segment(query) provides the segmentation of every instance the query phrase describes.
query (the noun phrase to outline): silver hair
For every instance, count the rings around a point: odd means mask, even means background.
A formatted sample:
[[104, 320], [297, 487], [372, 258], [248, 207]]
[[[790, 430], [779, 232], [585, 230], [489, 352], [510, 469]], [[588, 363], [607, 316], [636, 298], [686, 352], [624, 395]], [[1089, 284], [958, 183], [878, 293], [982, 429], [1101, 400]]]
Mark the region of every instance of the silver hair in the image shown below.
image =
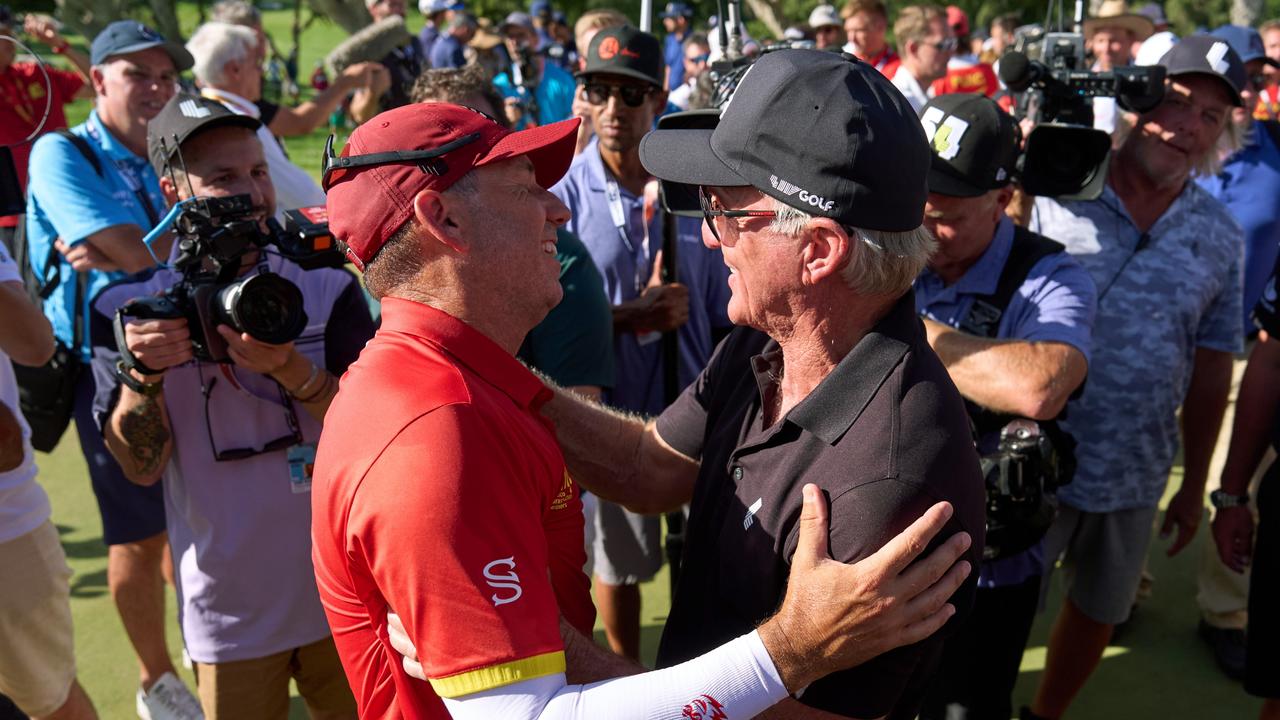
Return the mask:
[[261, 14], [258, 9], [245, 0], [219, 0], [212, 7], [210, 20], [217, 22], [254, 27], [260, 26], [262, 21]]
[[220, 22], [209, 22], [200, 26], [185, 46], [194, 58], [193, 74], [198, 81], [205, 86], [218, 87], [226, 82], [225, 71], [226, 65], [233, 62], [244, 62], [255, 55], [258, 41], [256, 33], [248, 27]]
[[[923, 225], [907, 232], [894, 232], [864, 229], [846, 225], [841, 225], [849, 237], [858, 239], [850, 245], [852, 250], [849, 262], [842, 270], [842, 276], [850, 288], [861, 295], [897, 295], [909, 288], [926, 264], [936, 247], [935, 239]], [[771, 197], [775, 217], [770, 226], [771, 230], [790, 237], [798, 237], [814, 216]]]

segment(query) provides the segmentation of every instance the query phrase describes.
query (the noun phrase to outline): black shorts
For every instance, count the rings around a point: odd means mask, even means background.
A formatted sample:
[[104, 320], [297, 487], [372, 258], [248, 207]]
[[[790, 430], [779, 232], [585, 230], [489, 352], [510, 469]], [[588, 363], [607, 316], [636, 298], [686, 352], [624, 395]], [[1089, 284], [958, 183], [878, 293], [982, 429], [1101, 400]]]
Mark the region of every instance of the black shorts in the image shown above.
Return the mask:
[[1280, 505], [1280, 461], [1276, 461], [1269, 469], [1259, 485], [1257, 501], [1259, 520], [1256, 530], [1254, 550], [1250, 576], [1246, 649], [1246, 667], [1244, 687], [1251, 695], [1267, 698], [1280, 698]]
[[95, 382], [92, 373], [86, 368], [78, 380], [74, 413], [74, 420], [101, 516], [104, 544], [109, 546], [137, 542], [165, 532], [166, 526], [162, 484], [158, 483], [148, 487], [140, 486], [128, 480], [105, 446], [102, 436], [92, 415]]

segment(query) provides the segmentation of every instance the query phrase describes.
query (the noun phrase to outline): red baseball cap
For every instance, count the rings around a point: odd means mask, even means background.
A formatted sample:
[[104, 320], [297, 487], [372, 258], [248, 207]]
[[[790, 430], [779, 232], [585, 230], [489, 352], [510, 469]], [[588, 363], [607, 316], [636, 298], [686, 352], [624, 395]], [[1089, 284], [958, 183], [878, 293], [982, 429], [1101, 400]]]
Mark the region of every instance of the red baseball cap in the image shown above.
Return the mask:
[[964, 10], [957, 6], [953, 5], [946, 6], [947, 24], [950, 26], [957, 37], [963, 37], [969, 35], [970, 26], [968, 17]]
[[432, 160], [394, 159], [373, 166], [343, 167], [339, 164], [326, 172], [327, 207], [332, 235], [345, 247], [346, 257], [362, 271], [384, 243], [413, 216], [413, 198], [422, 190], [444, 191], [476, 167], [524, 156], [532, 161], [538, 183], [546, 189], [556, 183], [570, 167], [580, 119], [576, 118], [514, 133], [480, 112], [464, 106], [441, 103], [422, 103], [403, 106], [377, 115], [354, 131], [340, 156], [344, 158], [385, 153], [427, 151], [454, 146]]

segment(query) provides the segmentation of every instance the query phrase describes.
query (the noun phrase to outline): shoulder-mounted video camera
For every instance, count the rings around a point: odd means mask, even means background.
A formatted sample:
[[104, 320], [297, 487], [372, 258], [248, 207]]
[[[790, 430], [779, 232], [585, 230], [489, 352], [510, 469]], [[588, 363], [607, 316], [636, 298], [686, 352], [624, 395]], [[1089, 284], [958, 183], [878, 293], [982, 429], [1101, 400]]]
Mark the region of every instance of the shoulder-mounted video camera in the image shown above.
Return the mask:
[[1081, 5], [1077, 3], [1076, 32], [1047, 32], [1037, 25], [1019, 29], [1013, 50], [1000, 57], [999, 77], [1016, 97], [1016, 115], [1032, 119], [1037, 124], [1027, 139], [1020, 165], [1020, 183], [1027, 194], [1069, 200], [1098, 198], [1105, 181], [1111, 146], [1110, 134], [1093, 128], [1093, 98], [1114, 97], [1121, 108], [1139, 113], [1153, 109], [1163, 100], [1165, 71], [1163, 66], [1123, 67], [1107, 72], [1094, 72], [1089, 69], [1081, 26]]
[[1071, 481], [1075, 469], [1074, 440], [1053, 422], [1042, 423], [1017, 417], [1000, 428], [998, 444], [994, 451], [980, 456], [980, 466], [985, 479], [987, 524], [984, 558], [988, 560], [1012, 556], [1033, 547], [1046, 533], [1056, 514], [1056, 490]]
[[342, 267], [345, 258], [334, 246], [323, 207], [288, 211], [284, 228], [273, 218], [266, 220], [267, 231], [263, 231], [251, 198], [248, 194], [216, 198], [198, 197], [178, 204], [144, 242], [148, 243], [171, 226], [177, 235], [172, 267], [182, 274], [180, 281], [160, 295], [135, 299], [118, 309], [114, 320], [115, 338], [126, 365], [145, 373], [153, 372], [130, 354], [125, 343], [124, 326], [128, 319], [186, 318], [196, 359], [212, 362], [230, 362], [226, 343], [215, 329], [222, 323], [268, 344], [282, 344], [298, 338], [307, 323], [302, 294], [296, 285], [277, 274], [265, 271], [240, 277], [242, 270], [254, 251], [275, 252], [307, 270], [323, 267]]

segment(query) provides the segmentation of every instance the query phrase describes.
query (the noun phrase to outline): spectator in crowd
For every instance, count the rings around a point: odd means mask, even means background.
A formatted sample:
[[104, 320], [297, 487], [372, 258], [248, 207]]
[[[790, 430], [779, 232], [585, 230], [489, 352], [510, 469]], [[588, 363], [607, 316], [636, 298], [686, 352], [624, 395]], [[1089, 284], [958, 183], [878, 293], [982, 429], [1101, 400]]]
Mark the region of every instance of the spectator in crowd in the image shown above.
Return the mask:
[[[678, 278], [662, 283], [660, 253], [664, 242], [663, 221], [657, 207], [656, 185], [640, 162], [638, 145], [666, 104], [660, 46], [655, 37], [626, 25], [599, 30], [589, 45], [584, 69], [579, 75], [598, 136], [577, 158], [563, 179], [552, 190], [573, 214], [566, 227], [581, 238], [604, 276], [605, 290], [613, 307], [616, 379], [604, 402], [620, 409], [654, 415], [665, 407], [667, 395], [694, 381], [714, 348], [713, 333], [728, 327], [726, 271], [718, 256], [701, 245], [700, 224], [693, 218], [677, 218]], [[597, 516], [595, 553], [596, 600], [611, 647], [620, 654], [638, 660], [640, 647], [640, 583], [651, 579], [662, 566], [660, 517], [633, 514], [612, 503], [602, 503]], [[680, 348], [679, 388], [665, 388], [659, 333], [678, 331]]]
[[970, 26], [967, 14], [959, 6], [949, 5], [946, 9], [947, 23], [957, 41], [957, 50], [948, 61], [944, 76], [935, 81], [930, 89], [930, 95], [935, 96], [951, 93], [976, 93], [991, 97], [1001, 89], [992, 65], [980, 60], [976, 54], [969, 52], [970, 44]]
[[[1259, 327], [1265, 333], [1251, 351], [1240, 390], [1228, 453], [1221, 477], [1221, 487], [1210, 496], [1215, 509], [1212, 532], [1220, 562], [1237, 574], [1249, 574], [1244, 686], [1248, 693], [1265, 699], [1258, 719], [1273, 720], [1280, 717], [1280, 688], [1277, 684], [1275, 651], [1278, 643], [1276, 582], [1280, 574], [1280, 560], [1277, 556], [1274, 495], [1278, 486], [1276, 477], [1280, 469], [1269, 446], [1279, 429], [1277, 411], [1280, 404], [1280, 317], [1276, 302], [1277, 273], [1273, 273], [1256, 311]], [[1250, 505], [1250, 486], [1256, 483], [1257, 523]], [[1260, 481], [1253, 481], [1267, 456], [1272, 458]]]
[[1016, 31], [1019, 24], [1019, 17], [1015, 12], [995, 17], [991, 22], [989, 30], [989, 38], [984, 44], [984, 51], [981, 57], [983, 61], [991, 63], [998, 68], [998, 61], [1005, 51], [1013, 46], [1016, 39]]
[[[28, 139], [39, 129], [44, 133], [68, 127], [64, 107], [74, 100], [92, 97], [93, 89], [88, 83], [90, 72], [88, 59], [61, 37], [51, 17], [33, 14], [25, 17], [23, 29], [29, 36], [46, 44], [56, 53], [62, 54], [72, 62], [75, 72], [46, 66], [50, 81], [47, 87], [39, 65], [26, 62], [14, 62], [18, 46], [5, 38], [14, 38], [16, 32], [15, 21], [7, 6], [0, 6], [0, 124], [0, 146], [9, 146], [17, 174], [19, 191], [25, 190], [28, 171], [28, 159], [34, 138]], [[0, 220], [0, 243], [11, 249], [18, 216], [2, 216]], [[50, 116], [43, 118], [47, 99]]]
[[685, 40], [682, 59], [685, 79], [684, 83], [669, 94], [669, 102], [681, 110], [690, 110], [689, 100], [695, 89], [701, 75], [707, 71], [710, 54], [710, 46], [706, 35], [701, 33], [692, 33]]
[[1124, 0], [1104, 0], [1095, 16], [1085, 20], [1084, 31], [1088, 48], [1094, 59], [1092, 70], [1096, 72], [1109, 72], [1116, 68], [1132, 64], [1134, 43], [1139, 43], [1151, 36], [1156, 31], [1153, 22], [1144, 15], [1130, 12]]
[[1134, 600], [1157, 512], [1177, 450], [1180, 419], [1184, 474], [1181, 486], [1169, 503], [1160, 530], [1165, 537], [1177, 531], [1168, 552], [1175, 555], [1191, 541], [1202, 516], [1206, 476], [1230, 387], [1232, 354], [1241, 350], [1241, 266], [1243, 233], [1229, 211], [1191, 178], [1215, 172], [1220, 141], [1238, 146], [1230, 109], [1240, 107], [1246, 72], [1239, 56], [1223, 40], [1195, 35], [1180, 42], [1161, 59], [1168, 76], [1164, 100], [1142, 116], [1112, 158], [1103, 194], [1096, 200], [1061, 202], [1039, 197], [1034, 205], [1032, 228], [1060, 240], [1093, 277], [1100, 291], [1088, 385], [1071, 406], [1063, 428], [1077, 440], [1078, 467], [1073, 481], [1059, 491], [1060, 512], [1046, 538], [1047, 568], [1062, 555], [1067, 575], [1067, 595], [1050, 637], [1046, 667], [1027, 717], [1060, 718], [1100, 661], [1115, 626], [1127, 619]]
[[[1268, 120], [1280, 120], [1280, 70], [1268, 64], [1262, 69], [1265, 81], [1259, 91], [1259, 102], [1254, 114], [1257, 119]], [[1268, 59], [1280, 61], [1280, 20], [1269, 20], [1259, 25], [1259, 33], [1263, 39], [1264, 51]]]
[[444, 32], [434, 44], [430, 55], [431, 67], [443, 69], [460, 68], [467, 64], [467, 59], [464, 51], [467, 44], [476, 33], [478, 26], [475, 18], [466, 12], [456, 12], [445, 25]]
[[577, 68], [578, 56], [577, 49], [573, 41], [573, 33], [568, 24], [567, 16], [563, 11], [554, 10], [547, 30], [552, 40], [543, 51], [548, 60], [567, 72], [574, 72]]
[[[271, 345], [222, 323], [215, 327], [231, 361], [219, 364], [193, 357], [192, 331], [184, 318], [128, 321], [118, 350], [111, 325], [117, 310], [133, 299], [163, 292], [181, 280], [178, 271], [166, 268], [110, 286], [93, 302], [94, 373], [97, 384], [94, 413], [108, 447], [134, 484], [163, 487], [169, 538], [176, 561], [182, 635], [195, 669], [201, 703], [207, 718], [282, 718], [288, 715], [290, 679], [295, 679], [314, 719], [355, 720], [356, 709], [323, 614], [310, 564], [310, 471], [321, 422], [337, 388], [337, 380], [373, 333], [373, 323], [357, 280], [345, 269], [304, 270], [280, 256], [252, 250], [240, 260], [240, 277], [270, 272], [299, 287], [307, 328], [292, 342]], [[169, 205], [197, 196], [216, 197], [249, 194], [259, 223], [274, 214], [274, 194], [255, 118], [235, 114], [211, 99], [179, 93], [148, 126], [148, 152]]]
[[900, 60], [893, 48], [888, 44], [885, 36], [888, 26], [888, 19], [886, 6], [883, 0], [848, 0], [841, 10], [847, 42], [843, 51], [854, 55], [876, 68], [888, 77], [892, 77]]
[[[861, 589], [848, 575], [864, 571], [827, 560], [821, 566], [832, 580], [844, 575], [842, 590], [815, 582], [813, 555], [826, 556], [825, 506], [816, 487], [803, 487], [804, 511], [792, 519], [796, 540], [786, 601], [769, 605], [775, 618], [741, 631], [740, 638], [672, 670], [586, 685], [565, 685], [633, 672], [637, 669], [589, 641], [592, 613], [585, 576], [575, 483], [568, 475], [551, 426], [538, 411], [561, 401], [510, 358], [521, 337], [559, 299], [552, 230], [570, 217], [566, 207], [545, 190], [570, 163], [576, 121], [513, 134], [465, 108], [424, 104], [411, 113], [393, 111], [355, 131], [344, 167], [329, 190], [334, 230], [384, 306], [384, 325], [349, 373], [329, 414], [318, 457], [315, 566], [343, 656], [366, 717], [557, 718], [572, 714], [621, 718], [721, 715], [749, 718], [778, 701], [800, 707], [783, 697], [829, 672], [884, 650], [884, 631], [909, 644], [924, 636], [913, 627], [899, 638], [883, 617], [873, 620], [839, 650], [829, 641], [862, 622], [867, 600], [878, 600], [880, 611], [917, 603], [925, 625], [938, 626], [933, 595], [955, 591], [963, 564], [920, 600], [885, 601], [899, 567]], [[613, 468], [641, 468], [658, 486], [691, 488], [697, 465], [656, 441]], [[444, 157], [448, 174], [427, 175], [408, 165], [367, 166], [371, 154], [405, 147], [405, 138], [416, 138], [415, 148], [454, 147]], [[954, 537], [908, 573], [929, 569], [914, 581], [921, 588], [966, 545], [964, 537]], [[423, 650], [405, 660], [386, 651], [391, 629], [388, 607], [401, 611], [405, 636]], [[798, 612], [812, 613], [789, 649], [775, 645], [775, 630], [791, 631]], [[641, 430], [595, 410], [589, 420], [637, 439]], [[907, 532], [911, 536], [947, 517], [937, 505]], [[870, 558], [873, 567], [901, 550], [901, 536]], [[396, 549], [407, 544], [435, 549], [406, 556]], [[414, 390], [406, 394], [399, 378], [412, 376]], [[514, 201], [495, 205], [489, 199], [499, 192]], [[602, 433], [606, 445], [632, 443]], [[917, 515], [931, 500], [906, 511]], [[458, 147], [473, 132], [481, 138]], [[435, 448], [425, 463], [422, 448]]]
[[528, 11], [534, 26], [537, 39], [536, 50], [541, 54], [552, 41], [549, 29], [551, 23], [553, 8], [550, 0], [531, 0]]
[[[192, 67], [192, 57], [180, 44], [169, 42], [153, 30], [134, 21], [116, 21], [96, 36], [91, 47], [92, 79], [97, 101], [86, 122], [70, 130], [78, 140], [52, 133], [41, 138], [32, 149], [30, 164], [42, 170], [29, 178], [26, 228], [35, 274], [61, 279], [43, 306], [59, 342], [89, 361], [88, 307], [90, 299], [111, 282], [153, 266], [154, 258], [140, 240], [158, 221], [166, 205], [155, 174], [147, 160], [146, 125], [174, 94], [179, 71]], [[77, 380], [74, 419], [101, 515], [104, 542], [108, 547], [107, 582], [140, 664], [140, 683], [137, 702], [140, 717], [199, 718], [199, 706], [175, 673], [165, 640], [164, 596], [161, 569], [168, 566], [163, 497], [159, 488], [140, 488], [129, 483], [104, 445], [91, 413], [95, 379], [84, 371]], [[168, 244], [162, 241], [154, 249], [157, 254], [168, 253]], [[47, 268], [45, 258], [57, 264]]]
[[[381, 61], [389, 75], [389, 85], [380, 102], [383, 110], [407, 104], [409, 100], [408, 94], [419, 73], [428, 66], [428, 58], [420, 46], [418, 38], [414, 35], [406, 44], [389, 52]], [[406, 18], [406, 0], [365, 0], [366, 7], [374, 22], [380, 22], [395, 16]]]
[[890, 79], [918, 113], [929, 99], [928, 88], [937, 80], [946, 74], [949, 60], [958, 46], [956, 40], [947, 24], [945, 11], [937, 5], [915, 5], [902, 8], [894, 25], [894, 34], [902, 53], [900, 64]]
[[[1016, 120], [991, 99], [970, 95], [944, 95], [928, 102], [921, 117], [933, 152], [924, 222], [939, 246], [915, 284], [916, 300], [929, 341], [967, 402], [978, 433], [978, 451], [985, 456], [997, 453], [1002, 428], [1016, 420], [1032, 420], [1041, 425], [1041, 433], [1057, 439], [1051, 427], [1086, 376], [1097, 293], [1090, 275], [1059, 244], [1018, 227], [1003, 213], [1013, 194], [1021, 136]], [[1003, 535], [994, 535], [988, 521], [987, 554], [995, 558], [982, 561], [973, 615], [957, 633], [948, 639], [921, 718], [929, 720], [957, 717], [1009, 719], [1012, 715], [1012, 693], [1038, 603], [1044, 560], [1040, 537], [1046, 528], [1030, 518], [1048, 505], [1037, 497], [1037, 506], [1019, 509], [1016, 517], [1003, 507], [995, 521], [1004, 525]], [[1065, 443], [1057, 443], [1060, 456], [1071, 452]], [[1027, 477], [1028, 484], [1053, 481]]]
[[682, 62], [683, 44], [692, 31], [693, 8], [689, 4], [682, 2], [669, 2], [660, 14], [666, 34], [663, 40], [663, 57], [666, 68], [666, 79], [662, 87], [668, 90], [673, 90], [684, 83], [684, 67]]
[[833, 5], [822, 4], [815, 7], [808, 16], [808, 24], [812, 32], [816, 48], [822, 50], [839, 50], [844, 43], [840, 43], [843, 24]]
[[[1254, 79], [1260, 77], [1264, 66], [1274, 62], [1265, 56], [1260, 34], [1250, 28], [1227, 24], [1214, 30], [1212, 35], [1228, 43], [1245, 64], [1245, 81], [1241, 94], [1243, 106], [1232, 110], [1232, 120], [1245, 144], [1225, 159], [1220, 173], [1198, 179], [1199, 184], [1226, 207], [1245, 232], [1242, 305], [1245, 311], [1241, 319], [1244, 336], [1248, 337], [1257, 333], [1250, 314], [1261, 298], [1277, 259], [1280, 241], [1280, 127], [1276, 122], [1255, 120], [1250, 112], [1258, 103], [1258, 88]], [[1197, 601], [1201, 611], [1200, 633], [1212, 647], [1217, 664], [1230, 678], [1241, 679], [1244, 675], [1248, 593], [1248, 575], [1232, 572], [1219, 561], [1216, 548], [1206, 545], [1199, 570]], [[1243, 360], [1237, 360], [1235, 378], [1243, 369]], [[1210, 477], [1211, 488], [1216, 491], [1218, 478]], [[1233, 393], [1237, 407], [1240, 395]]]
[[511, 63], [510, 68], [494, 78], [494, 84], [504, 99], [504, 110], [512, 126], [516, 128], [553, 123], [571, 117], [575, 84], [572, 76], [555, 65], [547, 62], [545, 57], [537, 52], [537, 37], [530, 15], [514, 11], [507, 16], [500, 28]]
[[430, 58], [435, 44], [451, 18], [457, 13], [465, 10], [465, 3], [454, 0], [419, 0], [419, 10], [428, 19], [419, 34], [419, 47], [424, 57]]
[[5, 317], [0, 332], [0, 572], [7, 581], [0, 601], [0, 692], [10, 697], [22, 712], [37, 719], [72, 720], [94, 720], [98, 717], [92, 703], [77, 679], [70, 598], [70, 571], [57, 529], [50, 521], [51, 509], [47, 494], [36, 480], [38, 472], [29, 438], [29, 430], [19, 411], [19, 391], [10, 361], [29, 366], [42, 366], [55, 352], [54, 336], [47, 318], [28, 300], [19, 269], [4, 247], [0, 245], [0, 316]]
[[[615, 10], [610, 9], [588, 10], [574, 24], [575, 44], [581, 51], [575, 71], [580, 71], [585, 64], [585, 52], [596, 33], [607, 27], [614, 27], [630, 24], [626, 16]], [[583, 151], [595, 135], [591, 119], [590, 105], [587, 101], [581, 84], [576, 84], [572, 109], [572, 116], [580, 119], [577, 142], [575, 146], [575, 155]]]
[[[275, 137], [289, 137], [308, 134], [323, 126], [333, 112], [350, 97], [348, 111], [357, 125], [378, 112], [379, 97], [389, 88], [390, 76], [385, 67], [379, 62], [364, 62], [354, 64], [344, 69], [327, 88], [295, 107], [278, 105], [259, 96], [254, 102], [259, 114], [258, 118]], [[270, 47], [268, 38], [263, 30], [260, 12], [246, 0], [221, 0], [213, 5], [210, 17], [211, 21], [244, 26], [253, 30], [257, 38], [256, 50], [260, 67], [264, 62]]]
[[[186, 44], [194, 60], [193, 73], [203, 96], [217, 101], [236, 114], [260, 120], [260, 112], [254, 101], [261, 96], [262, 68], [258, 61], [257, 40], [252, 30], [246, 27], [211, 21], [200, 26]], [[265, 125], [257, 124], [258, 138], [262, 143], [275, 192], [276, 210], [281, 214], [286, 210], [323, 205], [325, 201], [324, 193], [307, 172], [290, 161], [281, 144]]]

